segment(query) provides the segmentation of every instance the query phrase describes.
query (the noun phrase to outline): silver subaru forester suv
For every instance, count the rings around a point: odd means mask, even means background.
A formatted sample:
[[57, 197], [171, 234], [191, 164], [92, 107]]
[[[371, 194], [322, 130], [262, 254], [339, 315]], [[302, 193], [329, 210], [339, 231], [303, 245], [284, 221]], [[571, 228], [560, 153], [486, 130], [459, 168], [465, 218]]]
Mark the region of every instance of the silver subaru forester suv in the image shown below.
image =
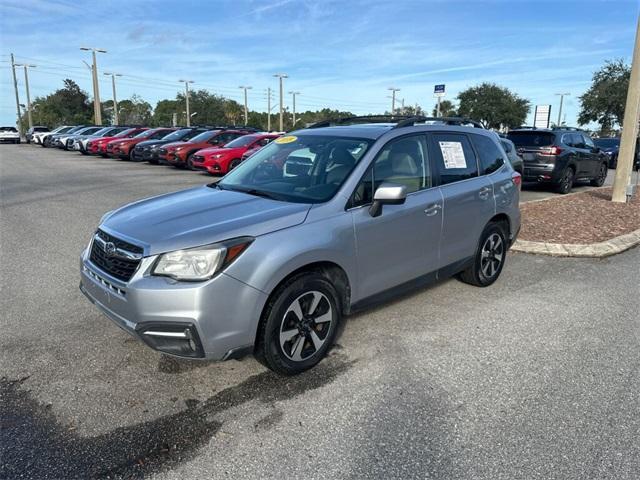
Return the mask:
[[520, 176], [512, 169], [496, 134], [469, 120], [416, 118], [380, 122], [360, 117], [317, 124], [281, 137], [255, 153], [217, 183], [141, 200], [105, 214], [96, 232], [81, 256], [81, 291], [118, 326], [156, 350], [181, 357], [224, 360], [252, 353], [271, 369], [284, 374], [296, 374], [317, 364], [329, 350], [345, 315], [395, 292], [457, 274], [463, 282], [486, 287], [497, 279], [520, 226], [519, 199]]

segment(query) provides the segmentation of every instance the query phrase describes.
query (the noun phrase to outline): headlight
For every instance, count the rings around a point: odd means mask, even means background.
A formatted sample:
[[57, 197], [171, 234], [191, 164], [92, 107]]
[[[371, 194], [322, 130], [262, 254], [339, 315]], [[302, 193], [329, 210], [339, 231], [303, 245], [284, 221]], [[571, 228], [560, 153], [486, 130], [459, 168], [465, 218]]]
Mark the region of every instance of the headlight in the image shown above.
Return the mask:
[[170, 252], [161, 255], [156, 261], [152, 271], [152, 275], [170, 277], [182, 281], [201, 281], [209, 279], [236, 259], [250, 244], [254, 239], [250, 237], [243, 237], [237, 239], [206, 246]]
[[218, 159], [223, 157], [225, 155], [221, 154], [216, 154], [211, 157], [214, 159]]

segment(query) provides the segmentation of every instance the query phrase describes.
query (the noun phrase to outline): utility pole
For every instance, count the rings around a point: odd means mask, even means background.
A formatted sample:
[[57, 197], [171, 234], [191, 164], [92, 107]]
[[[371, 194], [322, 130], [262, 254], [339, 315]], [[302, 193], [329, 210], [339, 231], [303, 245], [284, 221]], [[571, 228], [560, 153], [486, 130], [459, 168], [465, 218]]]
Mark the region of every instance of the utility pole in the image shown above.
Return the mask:
[[104, 72], [104, 75], [111, 76], [112, 82], [113, 97], [114, 115], [114, 125], [119, 125], [119, 119], [118, 106], [116, 94], [116, 86], [115, 77], [120, 77], [123, 75], [116, 73]]
[[563, 104], [563, 100], [564, 96], [568, 96], [571, 94], [567, 92], [568, 93], [557, 93], [554, 95], [559, 96], [560, 96], [560, 101], [558, 115], [557, 126], [561, 125], [562, 114]]
[[20, 106], [18, 89], [15, 68], [14, 56], [11, 52], [11, 59], [13, 79], [15, 94], [17, 114], [17, 125], [20, 137], [22, 137], [23, 132], [22, 131], [21, 119]]
[[94, 101], [94, 119], [96, 125], [102, 125], [101, 112], [101, 107], [99, 91], [99, 86], [97, 69], [96, 52], [103, 53], [107, 53], [107, 50], [88, 47], [80, 47], [81, 50], [86, 51], [91, 51], [93, 61], [92, 65], [92, 69]]
[[640, 16], [637, 23], [634, 49], [624, 116], [622, 134], [613, 188], [612, 201], [621, 203], [626, 201], [635, 192], [627, 191], [630, 182], [632, 169], [635, 153], [635, 147], [638, 135], [638, 124], [640, 117]]
[[288, 93], [292, 95], [292, 122], [292, 127], [295, 127], [296, 121], [296, 95], [300, 95], [300, 92], [296, 91], [291, 91]]
[[186, 126], [190, 128], [190, 120], [189, 101], [189, 84], [191, 83], [195, 83], [191, 80], [187, 80], [181, 79], [178, 81], [185, 84], [186, 98]]
[[244, 126], [248, 125], [248, 107], [247, 90], [253, 89], [252, 88], [252, 86], [239, 86], [239, 88], [244, 90]]
[[32, 108], [30, 98], [30, 94], [28, 74], [28, 68], [35, 68], [37, 65], [27, 64], [15, 64], [16, 68], [22, 66], [24, 69], [25, 83], [27, 102], [27, 112], [29, 128], [33, 128], [32, 112]]
[[267, 127], [268, 125], [267, 131], [271, 132], [271, 89], [269, 86], [267, 89], [267, 101], [268, 105], [267, 120], [268, 122]]
[[393, 116], [395, 113], [395, 104], [396, 92], [400, 91], [400, 88], [390, 87], [387, 89], [390, 90], [392, 93], [392, 98], [391, 115]]
[[279, 78], [279, 92], [280, 96], [279, 101], [280, 106], [279, 121], [279, 127], [280, 131], [284, 131], [284, 114], [283, 91], [283, 79], [288, 78], [288, 74], [280, 73], [273, 76]]

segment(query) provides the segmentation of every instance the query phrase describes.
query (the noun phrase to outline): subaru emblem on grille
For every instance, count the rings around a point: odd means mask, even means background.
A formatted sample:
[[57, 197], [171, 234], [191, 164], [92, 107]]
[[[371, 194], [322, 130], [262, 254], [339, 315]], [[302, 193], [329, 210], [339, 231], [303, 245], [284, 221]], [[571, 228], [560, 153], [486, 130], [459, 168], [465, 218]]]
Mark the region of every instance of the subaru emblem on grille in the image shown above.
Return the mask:
[[111, 256], [113, 256], [116, 250], [116, 247], [114, 243], [112, 242], [106, 242], [104, 245], [104, 249], [107, 254]]

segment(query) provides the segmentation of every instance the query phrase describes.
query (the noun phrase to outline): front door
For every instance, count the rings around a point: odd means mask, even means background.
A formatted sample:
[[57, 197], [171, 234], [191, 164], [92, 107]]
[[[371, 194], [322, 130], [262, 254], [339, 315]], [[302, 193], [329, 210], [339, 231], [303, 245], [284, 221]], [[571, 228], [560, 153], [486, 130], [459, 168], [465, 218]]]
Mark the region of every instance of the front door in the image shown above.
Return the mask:
[[[360, 299], [369, 297], [377, 293], [437, 270], [439, 261], [439, 243], [442, 220], [442, 197], [438, 189], [432, 185], [432, 177], [427, 156], [426, 136], [422, 135], [408, 135], [391, 140], [378, 154], [354, 193], [351, 211], [354, 227], [357, 257], [358, 277], [355, 287], [354, 297]], [[375, 189], [383, 183], [392, 183], [406, 185], [408, 193], [405, 203], [400, 205], [385, 205], [380, 216], [372, 217], [369, 211]]]

